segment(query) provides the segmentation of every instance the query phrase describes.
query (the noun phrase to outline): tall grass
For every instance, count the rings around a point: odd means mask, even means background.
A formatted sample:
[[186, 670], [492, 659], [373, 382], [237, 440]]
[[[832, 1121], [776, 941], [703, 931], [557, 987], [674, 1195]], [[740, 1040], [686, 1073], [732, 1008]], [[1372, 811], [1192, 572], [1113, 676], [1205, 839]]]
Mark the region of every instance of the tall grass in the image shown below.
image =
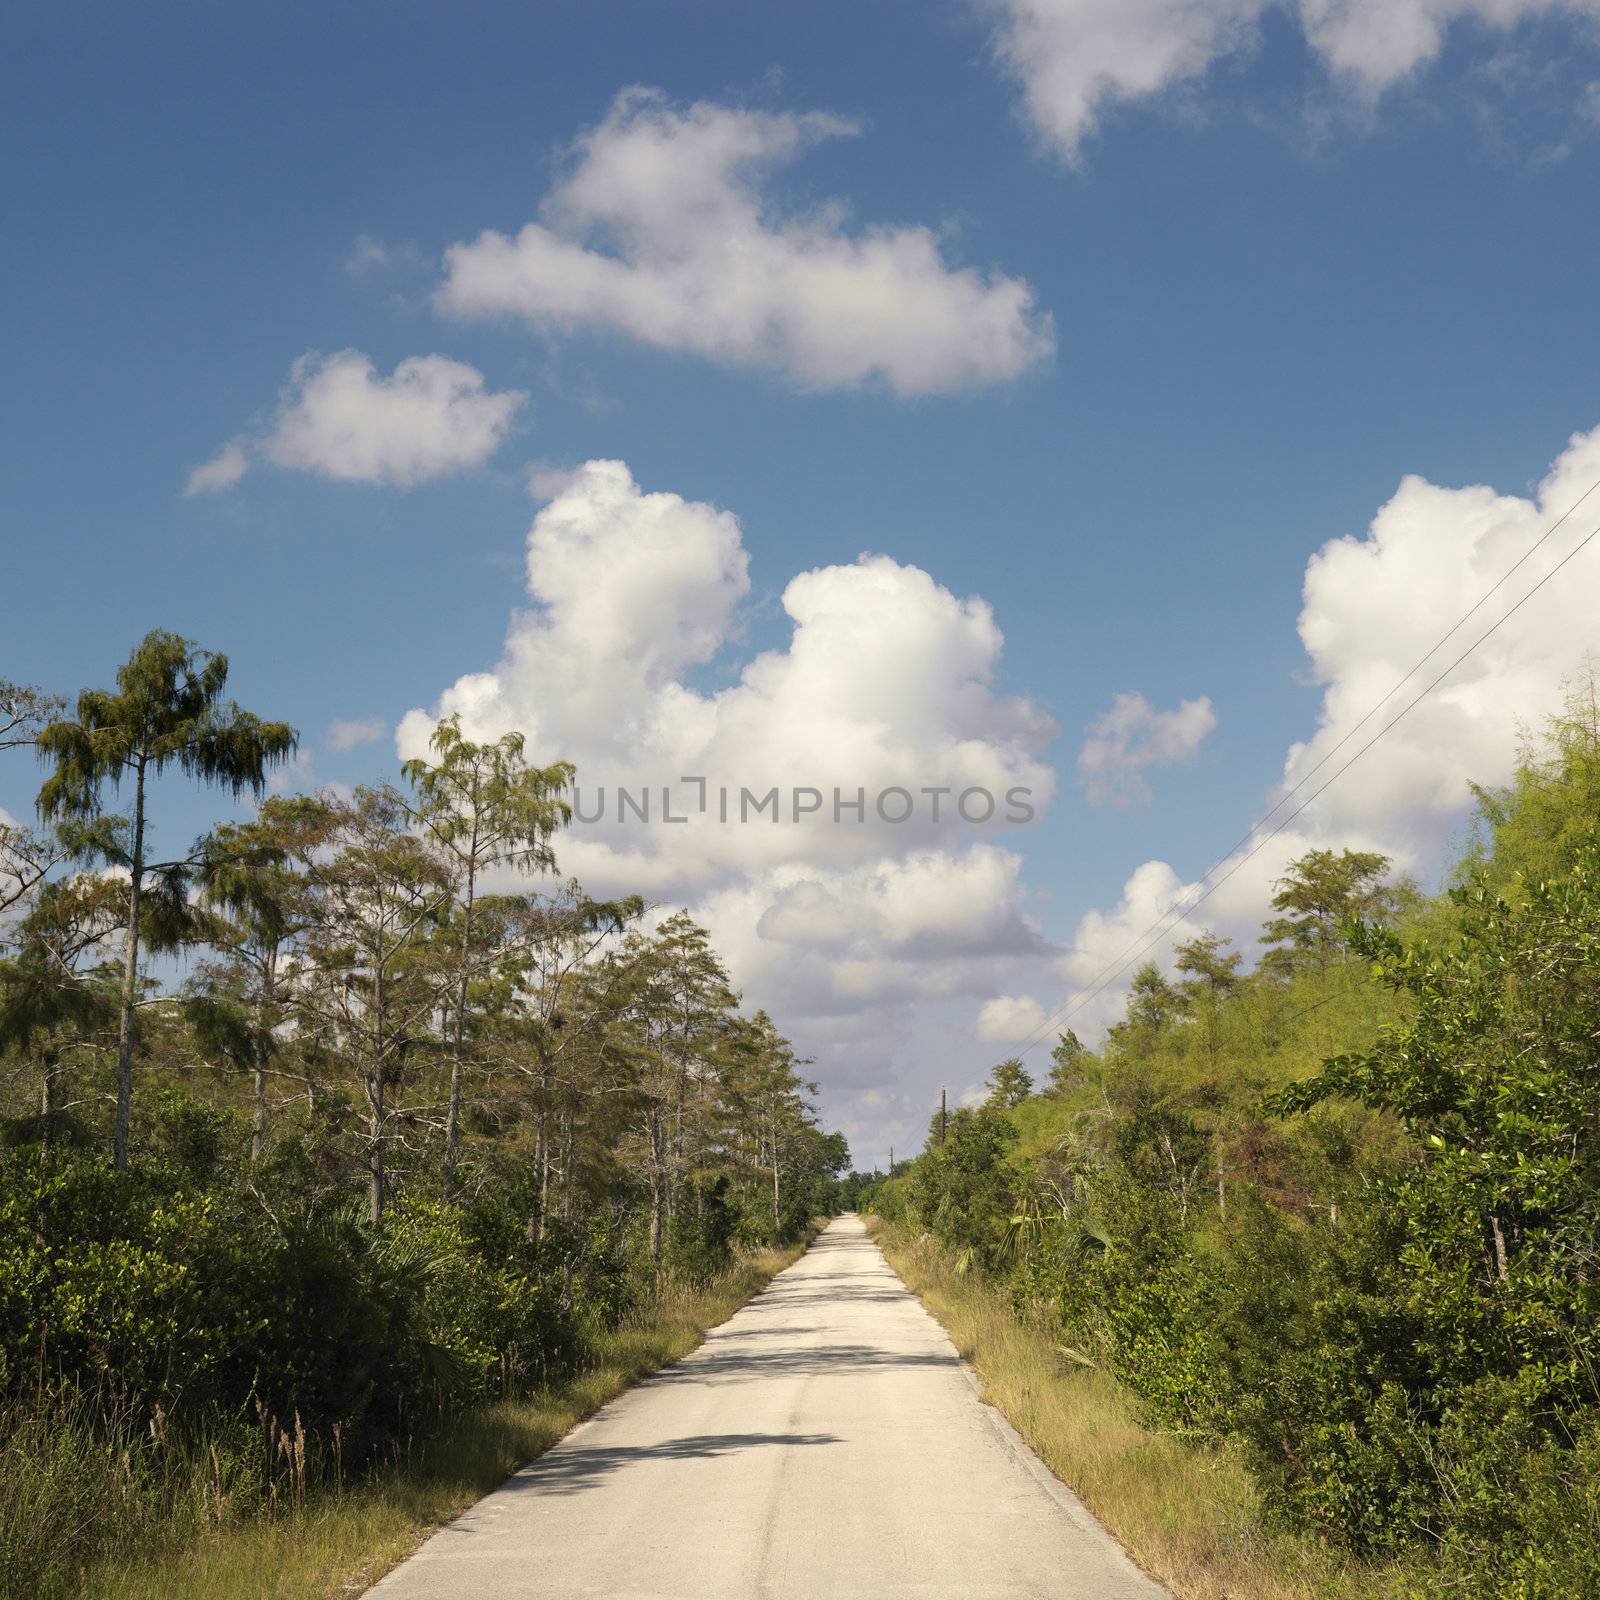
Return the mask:
[[1074, 1364], [1059, 1353], [1048, 1327], [1016, 1316], [1007, 1292], [975, 1271], [959, 1271], [956, 1257], [929, 1235], [868, 1218], [869, 1227], [896, 1271], [934, 1314], [980, 1379], [984, 1397], [1004, 1415], [1055, 1474], [1073, 1488], [1140, 1564], [1182, 1600], [1407, 1600], [1429, 1592], [1421, 1563], [1379, 1567], [1355, 1563], [1305, 1539], [1267, 1527], [1245, 1468], [1224, 1449], [1198, 1447], [1140, 1426], [1136, 1401], [1110, 1375]]
[[743, 1256], [728, 1273], [704, 1285], [667, 1281], [652, 1301], [594, 1339], [579, 1369], [534, 1395], [473, 1409], [428, 1439], [397, 1448], [383, 1463], [350, 1480], [342, 1470], [338, 1438], [309, 1440], [293, 1419], [192, 1429], [182, 1436], [160, 1415], [139, 1419], [101, 1395], [44, 1392], [0, 1410], [0, 1600], [331, 1600], [361, 1591], [426, 1537], [639, 1378], [681, 1357], [802, 1252], [802, 1245]]

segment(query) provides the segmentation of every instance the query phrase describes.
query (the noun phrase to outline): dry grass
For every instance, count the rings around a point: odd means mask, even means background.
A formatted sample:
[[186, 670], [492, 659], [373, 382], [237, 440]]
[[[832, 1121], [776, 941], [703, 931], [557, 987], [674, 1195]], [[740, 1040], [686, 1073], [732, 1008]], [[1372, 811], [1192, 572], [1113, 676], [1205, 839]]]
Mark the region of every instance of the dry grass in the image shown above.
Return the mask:
[[326, 1600], [357, 1595], [443, 1525], [630, 1385], [695, 1348], [702, 1338], [801, 1254], [803, 1246], [752, 1254], [725, 1278], [705, 1290], [673, 1289], [644, 1314], [600, 1339], [592, 1365], [534, 1400], [504, 1403], [467, 1415], [454, 1430], [393, 1471], [275, 1518], [257, 1517], [213, 1531], [165, 1553], [107, 1564], [86, 1576], [79, 1592], [88, 1600]]
[[928, 1235], [896, 1229], [870, 1217], [868, 1224], [896, 1271], [922, 1299], [979, 1377], [984, 1397], [1004, 1415], [1057, 1476], [1072, 1487], [1142, 1566], [1183, 1600], [1398, 1600], [1424, 1592], [1424, 1575], [1415, 1568], [1377, 1568], [1351, 1563], [1308, 1541], [1265, 1528], [1249, 1478], [1240, 1463], [1221, 1450], [1198, 1448], [1140, 1426], [1132, 1397], [1110, 1376], [1064, 1363], [1045, 1328], [1030, 1326], [1013, 1313], [1007, 1294], [973, 1273], [958, 1273], [952, 1256]]

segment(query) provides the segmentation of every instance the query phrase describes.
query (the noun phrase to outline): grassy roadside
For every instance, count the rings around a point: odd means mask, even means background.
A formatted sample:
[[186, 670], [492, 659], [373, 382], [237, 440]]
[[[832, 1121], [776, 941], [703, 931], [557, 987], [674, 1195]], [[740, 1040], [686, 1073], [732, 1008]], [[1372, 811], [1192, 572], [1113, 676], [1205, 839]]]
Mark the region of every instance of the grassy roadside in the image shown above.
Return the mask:
[[1243, 1467], [1223, 1450], [1197, 1447], [1140, 1426], [1135, 1400], [1107, 1374], [1064, 1364], [1048, 1331], [1016, 1317], [1006, 1292], [973, 1273], [957, 1273], [953, 1256], [930, 1237], [867, 1217], [868, 1228], [906, 1284], [919, 1295], [980, 1379], [984, 1397], [1004, 1415], [1057, 1476], [1070, 1485], [1140, 1563], [1182, 1600], [1405, 1600], [1425, 1593], [1425, 1571], [1417, 1566], [1375, 1567], [1351, 1563], [1309, 1541], [1269, 1530]]
[[640, 1315], [599, 1339], [589, 1366], [534, 1399], [496, 1404], [464, 1416], [456, 1427], [392, 1470], [269, 1519], [262, 1515], [211, 1530], [179, 1547], [109, 1563], [87, 1574], [80, 1592], [88, 1600], [328, 1600], [359, 1594], [427, 1537], [630, 1385], [693, 1350], [702, 1338], [803, 1253], [803, 1244], [744, 1257], [726, 1277], [703, 1289], [673, 1288]]

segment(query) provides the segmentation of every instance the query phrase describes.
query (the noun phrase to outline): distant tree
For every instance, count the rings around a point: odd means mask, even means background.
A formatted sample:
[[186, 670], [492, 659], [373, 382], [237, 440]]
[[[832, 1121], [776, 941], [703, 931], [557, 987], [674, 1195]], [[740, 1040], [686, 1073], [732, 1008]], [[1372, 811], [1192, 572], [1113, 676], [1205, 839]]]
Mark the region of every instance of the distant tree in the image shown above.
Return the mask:
[[911, 1168], [912, 1203], [922, 1222], [969, 1259], [987, 1267], [992, 1263], [1004, 1240], [1007, 1219], [1012, 1213], [1011, 1185], [1014, 1177], [1006, 1161], [1019, 1136], [1013, 1121], [997, 1107], [987, 1104], [976, 1109], [960, 1108], [950, 1116], [945, 1143], [928, 1147]]
[[416, 792], [415, 819], [447, 863], [453, 888], [454, 942], [449, 1028], [450, 1080], [445, 1127], [446, 1172], [453, 1171], [458, 1151], [467, 1047], [469, 998], [475, 976], [495, 952], [475, 942], [474, 919], [484, 876], [499, 867], [523, 873], [553, 869], [556, 861], [549, 840], [571, 817], [571, 806], [563, 797], [576, 771], [564, 761], [543, 769], [526, 763], [523, 735], [510, 732], [493, 743], [475, 743], [463, 737], [458, 716], [440, 720], [429, 743], [435, 759], [408, 760], [403, 771]]
[[1279, 915], [1266, 921], [1260, 941], [1270, 947], [1261, 964], [1264, 970], [1284, 976], [1308, 967], [1323, 968], [1344, 949], [1343, 926], [1352, 918], [1375, 923], [1388, 923], [1405, 900], [1404, 888], [1384, 882], [1390, 863], [1389, 857], [1373, 852], [1314, 850], [1295, 860], [1277, 884], [1271, 905]]
[[726, 970], [703, 929], [682, 911], [664, 921], [651, 937], [630, 945], [624, 956], [631, 962], [630, 1005], [638, 1036], [640, 1061], [637, 1081], [645, 1163], [650, 1189], [649, 1247], [652, 1260], [658, 1261], [673, 1224], [687, 1154], [699, 1135], [695, 1115], [705, 1104], [697, 1089], [708, 1079], [712, 1057], [723, 1043], [719, 1026], [737, 1004]]
[[[56, 840], [0, 818], [0, 913], [10, 909], [29, 895], [65, 857]], [[40, 690], [0, 679], [0, 751], [32, 745], [42, 726], [65, 710], [65, 702]]]
[[84, 873], [44, 884], [26, 915], [8, 932], [9, 958], [0, 962], [0, 1049], [13, 1049], [34, 1060], [39, 1070], [39, 1127], [41, 1143], [49, 1146], [65, 1109], [60, 1088], [68, 1059], [87, 1058], [104, 1048], [116, 1020], [116, 982], [105, 956], [107, 940], [115, 937], [126, 908], [119, 884], [95, 874]]
[[446, 990], [429, 944], [432, 935], [446, 914], [453, 886], [436, 853], [407, 828], [405, 800], [392, 787], [358, 788], [351, 801], [334, 807], [326, 858], [317, 860], [313, 880], [317, 908], [305, 943], [311, 973], [298, 1001], [301, 1016], [323, 1049], [355, 1070], [366, 1107], [365, 1152], [369, 1220], [374, 1229], [382, 1223], [389, 1194], [389, 1152], [404, 1116], [408, 1060], [413, 1048], [427, 1040]]
[[318, 918], [311, 873], [318, 848], [327, 840], [334, 816], [328, 805], [308, 796], [269, 798], [253, 822], [222, 825], [204, 844], [197, 869], [203, 903], [213, 914], [203, 933], [221, 958], [203, 966], [186, 1010], [203, 1049], [217, 1053], [251, 1075], [253, 1086], [252, 1161], [260, 1161], [267, 1141], [267, 1080], [292, 1015], [290, 999], [298, 976], [295, 959], [298, 944]]
[[[152, 864], [148, 858], [146, 803], [149, 782], [171, 768], [233, 794], [261, 793], [268, 769], [292, 755], [298, 737], [286, 723], [263, 721], [222, 698], [228, 671], [227, 657], [197, 649], [191, 641], [158, 629], [147, 636], [118, 671], [116, 690], [85, 690], [78, 698], [75, 718], [51, 721], [34, 738], [42, 760], [52, 769], [37, 797], [41, 820], [56, 823], [63, 846], [80, 860], [102, 863], [128, 873], [113, 1142], [115, 1168], [127, 1167], [131, 1116], [135, 1009], [140, 989], [140, 949], [147, 916], [144, 900], [153, 887], [160, 893], [170, 927], [182, 922], [191, 856]], [[132, 817], [107, 816], [102, 809], [107, 786], [119, 790], [125, 781], [132, 787]]]
[[[560, 1181], [562, 1206], [571, 1204], [578, 1104], [587, 1092], [604, 1092], [600, 1083], [581, 1081], [625, 1011], [629, 986], [646, 947], [636, 939], [627, 953], [608, 960], [596, 959], [609, 942], [624, 935], [644, 915], [644, 901], [636, 895], [613, 901], [595, 901], [573, 880], [553, 894], [502, 898], [494, 911], [508, 950], [507, 969], [515, 974], [501, 1020], [517, 1041], [509, 1056], [511, 1071], [527, 1081], [534, 1101], [536, 1197], [525, 1222], [529, 1242], [543, 1240], [553, 1208], [551, 1195], [552, 1179]], [[553, 1137], [552, 1117], [560, 1124]]]
[[800, 1060], [763, 1010], [750, 1019], [731, 1019], [728, 1035], [733, 1047], [727, 1058], [733, 1070], [724, 1075], [726, 1107], [752, 1131], [757, 1170], [769, 1176], [773, 1242], [781, 1238], [784, 1228], [784, 1177], [817, 1153], [802, 1140], [808, 1099], [818, 1087], [799, 1076]]
[[1589, 846], [1600, 811], [1600, 686], [1593, 663], [1569, 686], [1562, 711], [1548, 720], [1541, 736], [1524, 740], [1510, 784], [1496, 788], [1473, 786], [1478, 808], [1479, 840], [1464, 864], [1459, 878], [1484, 880], [1503, 893], [1515, 896], [1515, 879], [1530, 885], [1554, 881], [1571, 871], [1581, 851]]
[[1232, 941], [1204, 931], [1176, 949], [1174, 964], [1177, 971], [1186, 976], [1177, 988], [1185, 1009], [1199, 1027], [1209, 1059], [1215, 1064], [1218, 1055], [1221, 1012], [1228, 998], [1236, 992], [1241, 982], [1238, 969], [1242, 961], [1242, 954], [1226, 949]]
[[1027, 1099], [1033, 1092], [1033, 1081], [1019, 1058], [1009, 1058], [999, 1063], [992, 1069], [987, 1082], [989, 1090], [988, 1103], [1004, 1109], [1013, 1109]]
[[1157, 1033], [1183, 1014], [1183, 997], [1168, 981], [1154, 962], [1145, 962], [1135, 973], [1130, 984], [1124, 1021], [1113, 1026], [1109, 1034], [1120, 1042], [1124, 1042], [1130, 1032], [1140, 1030]]
[[0, 679], [0, 750], [33, 744], [42, 727], [59, 716], [66, 710], [66, 702], [61, 698], [32, 687]]
[[1207, 931], [1177, 947], [1174, 953], [1174, 968], [1188, 979], [1180, 987], [1187, 997], [1221, 1000], [1236, 989], [1240, 981], [1238, 969], [1242, 961], [1241, 953], [1226, 951], [1232, 941]]
[[1050, 1054], [1052, 1064], [1049, 1075], [1049, 1082], [1051, 1089], [1058, 1092], [1071, 1087], [1078, 1081], [1082, 1071], [1083, 1058], [1088, 1052], [1074, 1031], [1068, 1029], [1060, 1035]]

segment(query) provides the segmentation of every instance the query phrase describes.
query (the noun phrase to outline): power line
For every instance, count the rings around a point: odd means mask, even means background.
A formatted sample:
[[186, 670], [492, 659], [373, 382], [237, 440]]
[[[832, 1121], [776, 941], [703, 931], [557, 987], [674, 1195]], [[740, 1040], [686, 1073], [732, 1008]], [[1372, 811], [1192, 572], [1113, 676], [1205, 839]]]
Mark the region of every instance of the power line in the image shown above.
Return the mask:
[[[1124, 971], [1186, 916], [1199, 907], [1395, 726], [1552, 578], [1600, 534], [1600, 524], [1594, 528], [1411, 699], [1408, 703], [1268, 832], [1257, 837], [1260, 828], [1314, 777], [1354, 736], [1554, 534], [1600, 486], [1598, 478], [1435, 643], [1256, 824], [1202, 875], [1203, 891], [1186, 903], [1176, 902], [1092, 980], [1091, 988], [1047, 1019], [1020, 1049], [1024, 1055], [1039, 1045], [1047, 1035], [1114, 984]], [[1214, 873], [1232, 859], [1227, 872], [1208, 884]], [[1243, 856], [1235, 853], [1254, 838], [1256, 842]]]

